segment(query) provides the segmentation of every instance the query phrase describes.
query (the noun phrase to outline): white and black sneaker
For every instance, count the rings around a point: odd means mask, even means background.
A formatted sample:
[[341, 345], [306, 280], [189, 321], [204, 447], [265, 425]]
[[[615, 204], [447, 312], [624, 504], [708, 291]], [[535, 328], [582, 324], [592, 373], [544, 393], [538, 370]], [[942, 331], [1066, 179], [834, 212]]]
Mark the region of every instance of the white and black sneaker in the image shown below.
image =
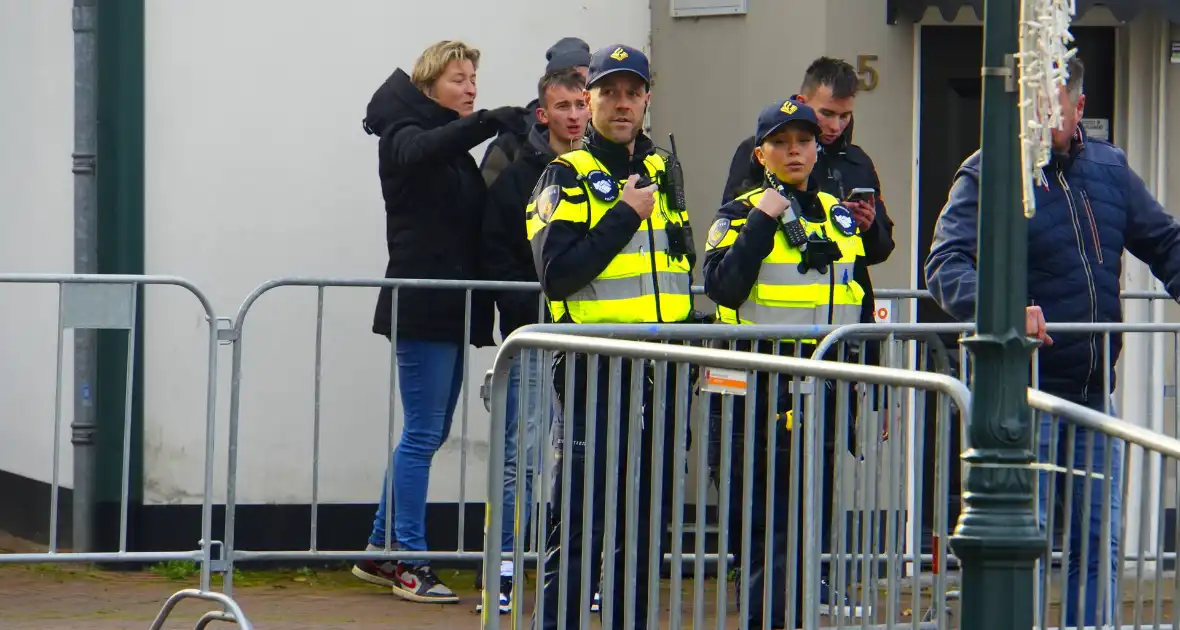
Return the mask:
[[[512, 610], [512, 598], [513, 578], [509, 576], [501, 576], [500, 581], [498, 611], [502, 614], [509, 614]], [[482, 613], [483, 609], [482, 598], [482, 591], [481, 598], [476, 607], [476, 613]]]
[[[354, 576], [369, 583], [387, 588], [392, 587], [396, 578], [396, 562], [388, 560], [363, 560], [356, 563], [351, 571]], [[383, 548], [369, 543], [365, 551], [382, 551]]]
[[446, 586], [428, 565], [414, 566], [399, 562], [395, 570], [395, 578], [392, 585], [393, 594], [413, 602], [447, 604], [458, 603], [459, 599], [453, 590]]

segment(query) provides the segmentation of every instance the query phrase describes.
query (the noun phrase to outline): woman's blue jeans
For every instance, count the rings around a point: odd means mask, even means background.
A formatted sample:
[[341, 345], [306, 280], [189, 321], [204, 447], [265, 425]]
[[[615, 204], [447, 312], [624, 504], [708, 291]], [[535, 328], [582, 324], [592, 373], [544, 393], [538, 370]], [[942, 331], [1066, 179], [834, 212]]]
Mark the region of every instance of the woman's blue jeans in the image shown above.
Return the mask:
[[[404, 417], [401, 439], [392, 455], [394, 525], [392, 540], [397, 548], [412, 551], [427, 551], [425, 520], [430, 471], [433, 457], [450, 433], [453, 415], [463, 383], [464, 371], [462, 345], [453, 343], [398, 339], [396, 343], [397, 377]], [[369, 543], [384, 547], [388, 504], [384, 480]], [[424, 564], [406, 561], [406, 564]]]

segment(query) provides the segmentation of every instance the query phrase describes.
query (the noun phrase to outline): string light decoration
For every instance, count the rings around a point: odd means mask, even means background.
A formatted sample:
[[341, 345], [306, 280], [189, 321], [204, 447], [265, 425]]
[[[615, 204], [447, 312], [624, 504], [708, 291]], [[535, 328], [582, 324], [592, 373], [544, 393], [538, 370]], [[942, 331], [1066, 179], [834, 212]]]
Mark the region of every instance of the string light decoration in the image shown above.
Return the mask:
[[1052, 149], [1051, 131], [1062, 124], [1062, 113], [1058, 95], [1060, 87], [1066, 85], [1068, 60], [1077, 53], [1069, 46], [1074, 40], [1069, 28], [1076, 11], [1076, 0], [1022, 0], [1020, 20], [1020, 48], [1016, 56], [1019, 73], [1019, 100], [1021, 127], [1020, 133], [1023, 183], [1023, 207], [1026, 218], [1032, 218], [1035, 213], [1035, 186], [1048, 184], [1043, 168], [1049, 161]]

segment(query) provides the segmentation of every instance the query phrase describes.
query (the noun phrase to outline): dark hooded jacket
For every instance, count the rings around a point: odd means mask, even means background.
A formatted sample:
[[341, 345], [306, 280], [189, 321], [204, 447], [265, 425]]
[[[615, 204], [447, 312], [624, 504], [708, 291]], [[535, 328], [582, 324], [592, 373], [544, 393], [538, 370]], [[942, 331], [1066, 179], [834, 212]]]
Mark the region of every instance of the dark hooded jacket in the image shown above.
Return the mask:
[[519, 153], [528, 143], [529, 131], [536, 120], [535, 113], [539, 106], [539, 100], [533, 99], [525, 108], [524, 119], [519, 131], [515, 130], [507, 130], [498, 134], [485, 152], [479, 167], [486, 184], [490, 187], [509, 165], [515, 162]]
[[[488, 280], [538, 282], [531, 248], [527, 235], [525, 210], [534, 189], [545, 168], [557, 156], [549, 144], [549, 130], [542, 125], [534, 124], [530, 129], [525, 142], [518, 150], [516, 159], [502, 171], [489, 189], [488, 208], [483, 226], [483, 268]], [[501, 291], [495, 293], [495, 302], [500, 314], [499, 325], [503, 339], [522, 326], [539, 323], [542, 303], [539, 291]]]
[[[843, 201], [853, 188], [872, 188], [877, 191], [875, 221], [862, 236], [865, 250], [864, 265], [857, 265], [856, 281], [865, 289], [866, 297], [860, 320], [866, 324], [874, 321], [873, 289], [868, 266], [887, 261], [895, 246], [892, 235], [893, 223], [888, 215], [881, 194], [881, 185], [873, 162], [865, 152], [851, 141], [854, 124], [852, 120], [841, 136], [833, 144], [821, 146], [819, 157], [811, 177], [821, 190]], [[761, 185], [764, 175], [764, 169], [754, 156], [754, 138], [751, 136], [742, 141], [734, 153], [721, 202], [723, 206], [741, 194]]]
[[[486, 202], [486, 187], [470, 150], [494, 135], [498, 129], [483, 109], [465, 117], [437, 104], [414, 86], [405, 72], [398, 68], [375, 93], [368, 105], [365, 126], [367, 132], [378, 135], [379, 174], [386, 210], [388, 261], [385, 278], [472, 280], [480, 278], [479, 252], [482, 217]], [[399, 338], [462, 343], [466, 332], [464, 328], [466, 301], [463, 290], [399, 289], [398, 294], [397, 333]], [[490, 294], [475, 292], [472, 297], [470, 340], [475, 346], [491, 345], [493, 314]], [[387, 336], [391, 334], [392, 289], [384, 288], [380, 291], [372, 331]]]

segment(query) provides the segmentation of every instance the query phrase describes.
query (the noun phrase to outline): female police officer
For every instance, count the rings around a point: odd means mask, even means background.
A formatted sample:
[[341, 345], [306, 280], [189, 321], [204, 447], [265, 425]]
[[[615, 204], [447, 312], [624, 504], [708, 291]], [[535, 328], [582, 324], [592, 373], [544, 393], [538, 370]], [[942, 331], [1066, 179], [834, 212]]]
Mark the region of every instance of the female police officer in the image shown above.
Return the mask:
[[[718, 320], [730, 324], [790, 325], [839, 325], [857, 323], [865, 292], [853, 278], [853, 266], [865, 252], [852, 215], [836, 198], [807, 185], [817, 158], [817, 140], [821, 132], [814, 110], [799, 101], [785, 100], [766, 107], [757, 118], [755, 155], [765, 169], [764, 183], [721, 207], [707, 237], [704, 279], [706, 294], [717, 303]], [[764, 607], [766, 524], [766, 482], [772, 473], [778, 486], [773, 498], [771, 605], [768, 612], [771, 628], [801, 627], [802, 563], [797, 560], [795, 618], [788, 626], [785, 611], [788, 502], [789, 477], [792, 417], [790, 389], [785, 381], [778, 388], [777, 401], [769, 401], [769, 377], [763, 373], [756, 380], [753, 453], [744, 453], [744, 405], [735, 405], [732, 433], [734, 460], [730, 468], [730, 532], [750, 531], [750, 557], [741, 559], [750, 593], [748, 613], [750, 627], [763, 627]], [[821, 541], [827, 539], [831, 474], [823, 474]], [[835, 422], [825, 422], [825, 468], [831, 469]], [[768, 415], [775, 415], [776, 443], [771, 463], [767, 461]], [[749, 495], [742, 492], [745, 456], [752, 458], [754, 484]], [[740, 520], [744, 501], [752, 505], [750, 524]], [[779, 343], [780, 353], [795, 355], [795, 342]], [[757, 342], [757, 352], [774, 352], [773, 342]], [[809, 356], [815, 342], [800, 341], [803, 356]], [[732, 551], [740, 553], [740, 534], [729, 539], [738, 541]], [[802, 544], [796, 558], [804, 556]]]

